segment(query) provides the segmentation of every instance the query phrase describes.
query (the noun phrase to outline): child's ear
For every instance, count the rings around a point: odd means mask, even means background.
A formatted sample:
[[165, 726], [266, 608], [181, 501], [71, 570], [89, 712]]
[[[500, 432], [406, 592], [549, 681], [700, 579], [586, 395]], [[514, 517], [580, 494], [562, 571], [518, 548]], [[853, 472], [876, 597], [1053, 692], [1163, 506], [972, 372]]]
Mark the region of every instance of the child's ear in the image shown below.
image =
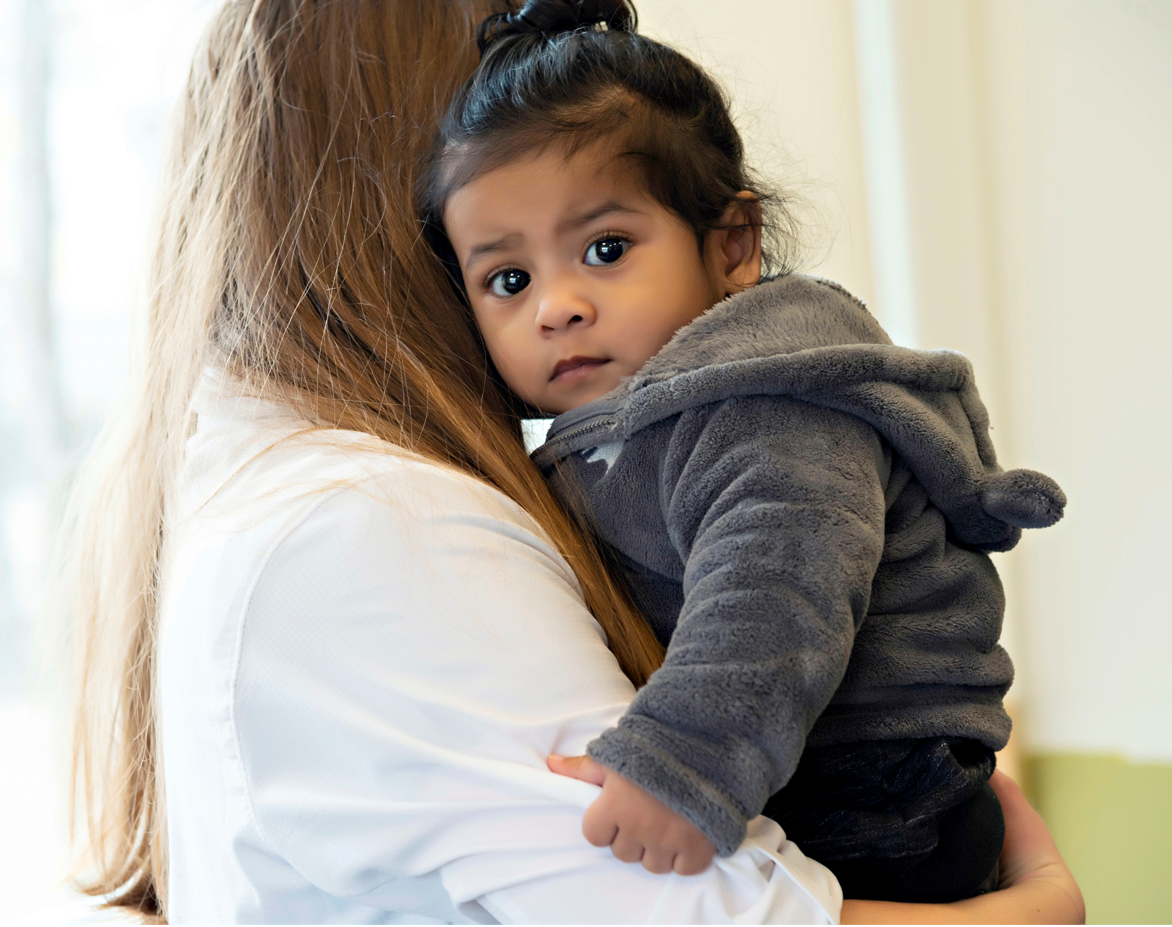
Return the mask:
[[722, 296], [728, 296], [759, 283], [762, 267], [762, 214], [757, 196], [748, 190], [738, 193], [738, 201], [727, 208], [721, 218], [718, 228], [709, 233], [706, 243], [706, 256], [714, 283], [722, 292]]

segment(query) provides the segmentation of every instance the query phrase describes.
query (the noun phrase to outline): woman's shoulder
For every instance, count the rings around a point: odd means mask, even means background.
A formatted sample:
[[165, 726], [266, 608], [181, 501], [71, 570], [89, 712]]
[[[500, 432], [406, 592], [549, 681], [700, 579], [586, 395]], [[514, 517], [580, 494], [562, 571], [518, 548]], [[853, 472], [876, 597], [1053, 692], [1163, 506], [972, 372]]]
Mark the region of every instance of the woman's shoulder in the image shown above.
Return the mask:
[[190, 453], [210, 475], [211, 499], [172, 525], [164, 583], [160, 653], [161, 707], [172, 842], [188, 869], [213, 870], [219, 885], [234, 877], [249, 890], [305, 882], [330, 896], [397, 911], [421, 856], [437, 867], [499, 851], [502, 831], [524, 847], [554, 838], [571, 847], [580, 842], [579, 821], [587, 786], [549, 774], [543, 758], [552, 750], [579, 754], [598, 732], [615, 723], [633, 693], [586, 607], [569, 567], [518, 505], [469, 476], [348, 432], [307, 432], [239, 405], [224, 416], [204, 412]]
[[184, 464], [177, 485], [171, 514], [177, 519], [255, 518], [278, 509], [303, 510], [315, 507], [331, 494], [350, 491], [361, 494], [372, 505], [393, 502], [400, 513], [432, 514], [436, 506], [472, 508], [538, 532], [537, 524], [514, 502], [478, 478], [363, 432], [315, 427], [287, 405], [246, 395], [222, 373], [208, 371], [195, 399], [196, 427], [186, 446]]
[[[336, 625], [375, 611], [399, 617], [433, 611], [439, 624], [460, 620], [488, 587], [504, 579], [519, 589], [542, 587], [565, 608], [581, 609], [581, 591], [572, 571], [531, 516], [504, 494], [473, 477], [357, 432], [312, 429], [286, 408], [236, 396], [218, 404], [203, 401], [169, 516], [162, 574], [163, 620], [168, 632], [202, 641], [220, 635], [229, 651], [237, 649], [263, 627], [287, 628], [297, 614], [311, 624]], [[493, 623], [528, 624], [528, 609], [494, 616]], [[290, 610], [289, 590], [300, 605]]]

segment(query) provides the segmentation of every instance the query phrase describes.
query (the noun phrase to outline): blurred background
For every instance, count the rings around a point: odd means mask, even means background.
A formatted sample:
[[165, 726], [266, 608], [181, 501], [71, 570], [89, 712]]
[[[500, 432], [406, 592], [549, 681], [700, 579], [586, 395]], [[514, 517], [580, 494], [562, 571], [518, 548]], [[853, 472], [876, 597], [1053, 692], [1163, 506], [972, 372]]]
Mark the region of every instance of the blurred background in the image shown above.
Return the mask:
[[[998, 559], [1010, 596], [1005, 639], [1019, 670], [1010, 698], [1016, 737], [1001, 762], [1025, 783], [1084, 888], [1091, 922], [1172, 922], [1172, 893], [1163, 881], [1172, 865], [1172, 611], [1165, 589], [1172, 549], [1172, 450], [1169, 375], [1172, 328], [1172, 2], [1157, 0], [636, 0], [644, 32], [677, 44], [711, 68], [729, 88], [760, 173], [809, 203], [810, 270], [838, 280], [867, 301], [897, 342], [964, 351], [976, 366], [1003, 464], [1041, 469], [1057, 478], [1071, 497], [1066, 520]], [[116, 398], [126, 373], [130, 316], [138, 305], [165, 126], [199, 33], [218, 3], [189, 0], [0, 0], [0, 856], [0, 920], [76, 920], [80, 909], [65, 887], [63, 696], [66, 668], [52, 629], [38, 622], [53, 522], [72, 470]]]

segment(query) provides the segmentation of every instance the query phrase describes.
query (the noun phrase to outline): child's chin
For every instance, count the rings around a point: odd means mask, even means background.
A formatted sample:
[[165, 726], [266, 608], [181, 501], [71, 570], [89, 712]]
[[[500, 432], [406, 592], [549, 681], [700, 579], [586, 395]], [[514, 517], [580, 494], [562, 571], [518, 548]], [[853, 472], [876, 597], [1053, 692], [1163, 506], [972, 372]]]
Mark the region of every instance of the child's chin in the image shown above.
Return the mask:
[[564, 411], [570, 411], [581, 407], [601, 398], [614, 389], [617, 384], [604, 388], [594, 389], [585, 394], [573, 398], [568, 406]]

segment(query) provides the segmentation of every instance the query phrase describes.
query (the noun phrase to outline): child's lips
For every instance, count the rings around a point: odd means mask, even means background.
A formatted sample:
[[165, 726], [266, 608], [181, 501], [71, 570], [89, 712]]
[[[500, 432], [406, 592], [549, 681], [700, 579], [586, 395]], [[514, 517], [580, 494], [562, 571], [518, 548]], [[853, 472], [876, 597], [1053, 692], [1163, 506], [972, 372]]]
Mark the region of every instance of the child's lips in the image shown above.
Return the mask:
[[550, 379], [551, 382], [568, 383], [583, 379], [595, 370], [611, 361], [606, 358], [575, 356], [558, 362], [554, 369]]

